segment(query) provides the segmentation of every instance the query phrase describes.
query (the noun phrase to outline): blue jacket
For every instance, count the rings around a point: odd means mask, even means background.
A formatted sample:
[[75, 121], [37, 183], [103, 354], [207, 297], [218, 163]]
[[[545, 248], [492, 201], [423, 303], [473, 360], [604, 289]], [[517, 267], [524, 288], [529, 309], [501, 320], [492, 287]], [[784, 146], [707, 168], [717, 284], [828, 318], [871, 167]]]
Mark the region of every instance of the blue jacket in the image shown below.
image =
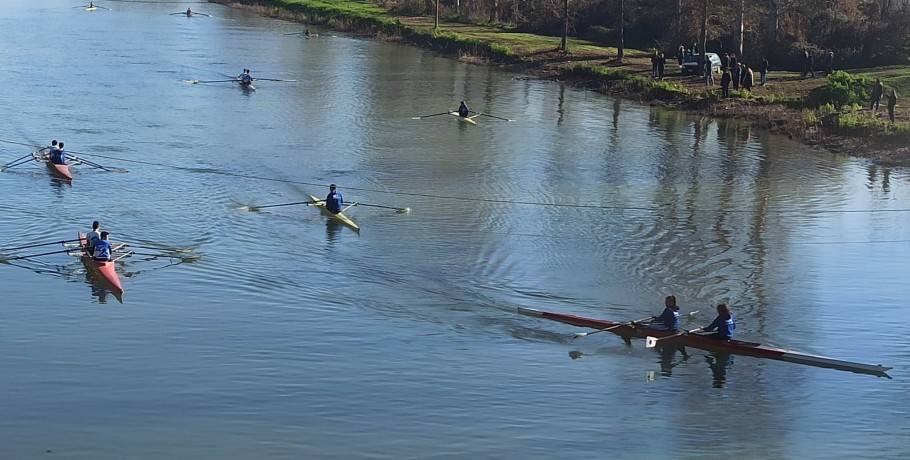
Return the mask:
[[718, 331], [718, 335], [727, 339], [731, 339], [733, 335], [733, 331], [735, 330], [735, 322], [732, 316], [730, 318], [726, 319], [719, 315], [718, 315], [711, 324], [703, 329], [703, 331], [708, 332], [712, 331], [716, 329]]
[[334, 213], [338, 213], [342, 208], [344, 204], [342, 194], [336, 190], [329, 192], [326, 198], [325, 203], [326, 209]]
[[679, 312], [669, 307], [666, 307], [659, 317], [654, 318], [652, 325], [657, 326], [661, 329], [671, 330], [675, 331], [679, 329], [680, 325]]
[[93, 257], [97, 260], [110, 260], [111, 256], [111, 248], [109, 242], [106, 240], [100, 239], [95, 240], [93, 245], [94, 251]]
[[51, 149], [48, 154], [48, 157], [52, 163], [57, 164], [66, 164], [66, 154], [64, 150], [58, 149]]
[[470, 111], [467, 105], [463, 103], [459, 106], [458, 112], [461, 117], [466, 117], [469, 115]]

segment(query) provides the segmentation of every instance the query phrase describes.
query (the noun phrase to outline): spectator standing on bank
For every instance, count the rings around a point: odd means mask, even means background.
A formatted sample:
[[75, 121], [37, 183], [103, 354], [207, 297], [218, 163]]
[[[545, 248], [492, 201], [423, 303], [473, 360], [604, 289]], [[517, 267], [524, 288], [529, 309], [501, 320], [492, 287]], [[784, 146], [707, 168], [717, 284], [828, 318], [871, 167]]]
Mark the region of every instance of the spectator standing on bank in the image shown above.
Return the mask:
[[803, 71], [801, 76], [804, 78], [808, 75], [809, 63], [809, 58], [810, 54], [808, 49], [807, 48], [804, 52], [803, 56], [804, 60], [804, 64]]
[[815, 77], [814, 66], [814, 53], [811, 53], [807, 52], [808, 56], [807, 60], [807, 64], [808, 70], [810, 74], [813, 79]]
[[658, 76], [658, 66], [659, 52], [657, 51], [656, 50], [651, 58], [652, 72], [652, 78], [657, 78]]
[[895, 121], [895, 117], [894, 112], [897, 101], [897, 97], [896, 90], [892, 89], [890, 94], [887, 97], [888, 101], [887, 105], [890, 122], [893, 124]]
[[743, 69], [742, 74], [743, 72], [742, 83], [743, 89], [751, 92], [751, 90], [754, 84], [754, 73], [751, 68], [750, 68], [744, 64], [740, 64], [743, 65]]
[[760, 85], [763, 86], [767, 83], [767, 75], [769, 68], [769, 63], [767, 59], [763, 57], [761, 61], [760, 67], [759, 72], [760, 70]]
[[710, 86], [714, 86], [713, 67], [711, 61], [705, 55], [703, 63], [703, 70], [705, 77], [705, 84]]
[[878, 111], [880, 106], [880, 102], [884, 94], [884, 89], [883, 84], [879, 78], [877, 78], [872, 90], [871, 101], [871, 105], [870, 110]]
[[666, 59], [664, 53], [660, 52], [658, 56], [658, 79], [662, 80], [664, 76], [666, 63]]
[[684, 45], [680, 45], [677, 51], [677, 55], [678, 65], [682, 66], [684, 62], [685, 53], [685, 49]]
[[732, 78], [731, 73], [729, 69], [723, 71], [720, 84], [721, 84], [722, 96], [724, 98], [729, 98], [729, 88]]
[[731, 77], [732, 81], [731, 81], [734, 90], [738, 90], [740, 83], [740, 65], [738, 64], [734, 64], [731, 70]]
[[827, 55], [828, 53], [828, 64], [827, 62], [828, 68], [828, 74], [829, 74], [833, 73], [834, 55], [834, 51], [831, 49], [829, 49]]

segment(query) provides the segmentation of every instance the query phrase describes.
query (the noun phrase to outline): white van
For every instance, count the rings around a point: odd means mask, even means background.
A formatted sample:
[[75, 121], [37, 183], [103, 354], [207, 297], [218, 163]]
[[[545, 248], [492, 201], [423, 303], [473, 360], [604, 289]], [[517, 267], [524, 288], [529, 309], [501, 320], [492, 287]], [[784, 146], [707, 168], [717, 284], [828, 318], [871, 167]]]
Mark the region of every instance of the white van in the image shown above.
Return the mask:
[[[686, 54], [684, 63], [680, 67], [681, 75], [697, 75], [701, 72], [698, 70], [700, 54]], [[705, 53], [706, 58], [711, 62], [711, 67], [713, 72], [720, 72], [721, 66], [721, 58], [715, 53]]]

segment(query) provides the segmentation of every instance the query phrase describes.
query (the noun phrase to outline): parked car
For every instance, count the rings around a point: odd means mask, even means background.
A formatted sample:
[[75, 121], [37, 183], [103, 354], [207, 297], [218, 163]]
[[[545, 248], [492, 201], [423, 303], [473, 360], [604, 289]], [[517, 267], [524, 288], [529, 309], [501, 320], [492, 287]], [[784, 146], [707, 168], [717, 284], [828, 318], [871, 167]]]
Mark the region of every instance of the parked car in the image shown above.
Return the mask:
[[[700, 54], [686, 54], [684, 61], [680, 68], [682, 75], [700, 75], [699, 66]], [[711, 62], [711, 67], [713, 72], [720, 72], [721, 66], [721, 58], [715, 53], [705, 53], [706, 58]]]

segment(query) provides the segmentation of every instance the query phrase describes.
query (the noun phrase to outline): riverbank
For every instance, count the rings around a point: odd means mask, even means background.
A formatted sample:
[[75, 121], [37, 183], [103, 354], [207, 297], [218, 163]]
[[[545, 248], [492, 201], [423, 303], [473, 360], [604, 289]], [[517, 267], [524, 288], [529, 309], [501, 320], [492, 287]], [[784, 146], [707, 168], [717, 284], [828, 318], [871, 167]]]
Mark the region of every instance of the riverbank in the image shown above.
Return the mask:
[[[626, 49], [623, 63], [618, 62], [616, 48], [576, 39], [568, 40], [568, 52], [559, 51], [560, 38], [514, 32], [504, 27], [441, 21], [435, 31], [433, 17], [397, 15], [374, 4], [347, 0], [209, 0], [232, 7], [248, 9], [267, 16], [361, 34], [380, 39], [405, 42], [452, 56], [467, 62], [486, 65], [499, 65], [534, 78], [551, 78], [593, 90], [643, 102], [666, 105], [692, 112], [722, 118], [739, 119], [807, 144], [854, 156], [867, 158], [883, 165], [910, 166], [910, 115], [898, 104], [895, 123], [890, 124], [884, 104], [877, 113], [854, 101], [837, 108], [809, 95], [823, 93], [828, 82], [825, 72], [816, 72], [816, 77], [803, 77], [797, 72], [771, 71], [767, 85], [754, 87], [751, 92], [735, 91], [730, 99], [721, 99], [719, 86], [706, 86], [701, 78], [681, 75], [675, 60], [669, 59], [664, 80], [651, 79], [650, 51]], [[910, 93], [910, 65], [846, 70], [851, 76], [865, 82], [881, 77], [887, 89], [896, 88], [898, 95]]]

